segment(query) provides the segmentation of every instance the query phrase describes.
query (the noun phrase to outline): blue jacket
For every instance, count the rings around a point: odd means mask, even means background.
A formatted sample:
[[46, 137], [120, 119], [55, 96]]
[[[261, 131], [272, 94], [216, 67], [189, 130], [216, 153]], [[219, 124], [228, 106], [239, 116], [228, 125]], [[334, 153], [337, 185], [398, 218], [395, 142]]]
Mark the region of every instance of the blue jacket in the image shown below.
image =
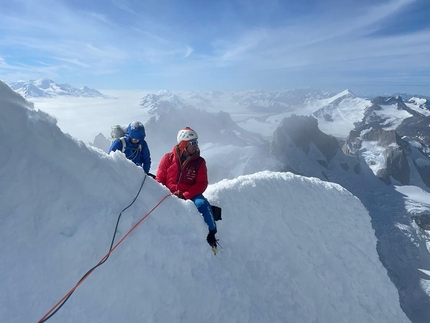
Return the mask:
[[[151, 165], [151, 161], [149, 147], [144, 139], [146, 135], [144, 128], [142, 123], [138, 122], [132, 122], [128, 127], [124, 137], [126, 145], [124, 152], [126, 158], [132, 161], [137, 165], [142, 167], [145, 173], [149, 173]], [[110, 146], [109, 152], [118, 150], [123, 151], [123, 144], [121, 139], [116, 139]], [[139, 140], [139, 143], [132, 143], [131, 138]]]

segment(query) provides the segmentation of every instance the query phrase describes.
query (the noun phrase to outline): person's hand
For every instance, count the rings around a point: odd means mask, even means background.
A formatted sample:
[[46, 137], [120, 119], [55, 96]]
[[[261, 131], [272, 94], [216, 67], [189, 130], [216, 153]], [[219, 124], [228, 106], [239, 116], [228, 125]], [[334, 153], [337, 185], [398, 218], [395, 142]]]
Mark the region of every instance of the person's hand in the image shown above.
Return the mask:
[[216, 232], [217, 234], [217, 229], [215, 228], [214, 230], [210, 230], [207, 236], [207, 241], [210, 246], [214, 248], [218, 247], [217, 246], [217, 241], [218, 241], [215, 236]]
[[185, 199], [185, 198], [182, 191], [178, 190], [176, 190], [173, 194], [179, 198], [182, 199], [186, 200]]

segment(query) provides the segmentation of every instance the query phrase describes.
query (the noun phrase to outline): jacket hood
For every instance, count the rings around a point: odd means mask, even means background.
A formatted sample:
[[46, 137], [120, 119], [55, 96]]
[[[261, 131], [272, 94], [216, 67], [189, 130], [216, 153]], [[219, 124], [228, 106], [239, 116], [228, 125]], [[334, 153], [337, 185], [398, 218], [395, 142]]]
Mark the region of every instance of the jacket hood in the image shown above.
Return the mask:
[[127, 126], [126, 136], [127, 136], [133, 139], [138, 139], [136, 140], [142, 141], [144, 140], [146, 136], [145, 129], [142, 123], [138, 121], [133, 121], [135, 122], [130, 123], [128, 127]]

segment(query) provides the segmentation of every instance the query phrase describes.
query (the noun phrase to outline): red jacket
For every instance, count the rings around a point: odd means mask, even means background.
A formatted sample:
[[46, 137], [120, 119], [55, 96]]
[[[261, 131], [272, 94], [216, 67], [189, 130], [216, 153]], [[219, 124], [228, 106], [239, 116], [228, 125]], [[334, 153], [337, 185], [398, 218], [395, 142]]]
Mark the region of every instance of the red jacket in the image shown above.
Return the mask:
[[175, 146], [170, 153], [165, 154], [162, 158], [159, 164], [156, 175], [156, 180], [167, 187], [172, 193], [178, 190], [182, 191], [183, 195], [186, 199], [190, 199], [204, 192], [208, 185], [207, 169], [205, 160], [200, 156], [200, 152], [198, 151], [186, 160], [181, 162], [178, 146]]

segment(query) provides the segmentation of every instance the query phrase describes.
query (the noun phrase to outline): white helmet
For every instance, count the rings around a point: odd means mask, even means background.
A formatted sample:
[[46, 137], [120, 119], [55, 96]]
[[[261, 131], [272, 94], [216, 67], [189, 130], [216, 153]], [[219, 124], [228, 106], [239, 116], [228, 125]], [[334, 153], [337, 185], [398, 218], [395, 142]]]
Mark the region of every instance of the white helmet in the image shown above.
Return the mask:
[[196, 140], [198, 139], [198, 135], [197, 134], [194, 130], [189, 127], [186, 127], [178, 132], [177, 137], [177, 141], [178, 145], [181, 141], [185, 141]]

